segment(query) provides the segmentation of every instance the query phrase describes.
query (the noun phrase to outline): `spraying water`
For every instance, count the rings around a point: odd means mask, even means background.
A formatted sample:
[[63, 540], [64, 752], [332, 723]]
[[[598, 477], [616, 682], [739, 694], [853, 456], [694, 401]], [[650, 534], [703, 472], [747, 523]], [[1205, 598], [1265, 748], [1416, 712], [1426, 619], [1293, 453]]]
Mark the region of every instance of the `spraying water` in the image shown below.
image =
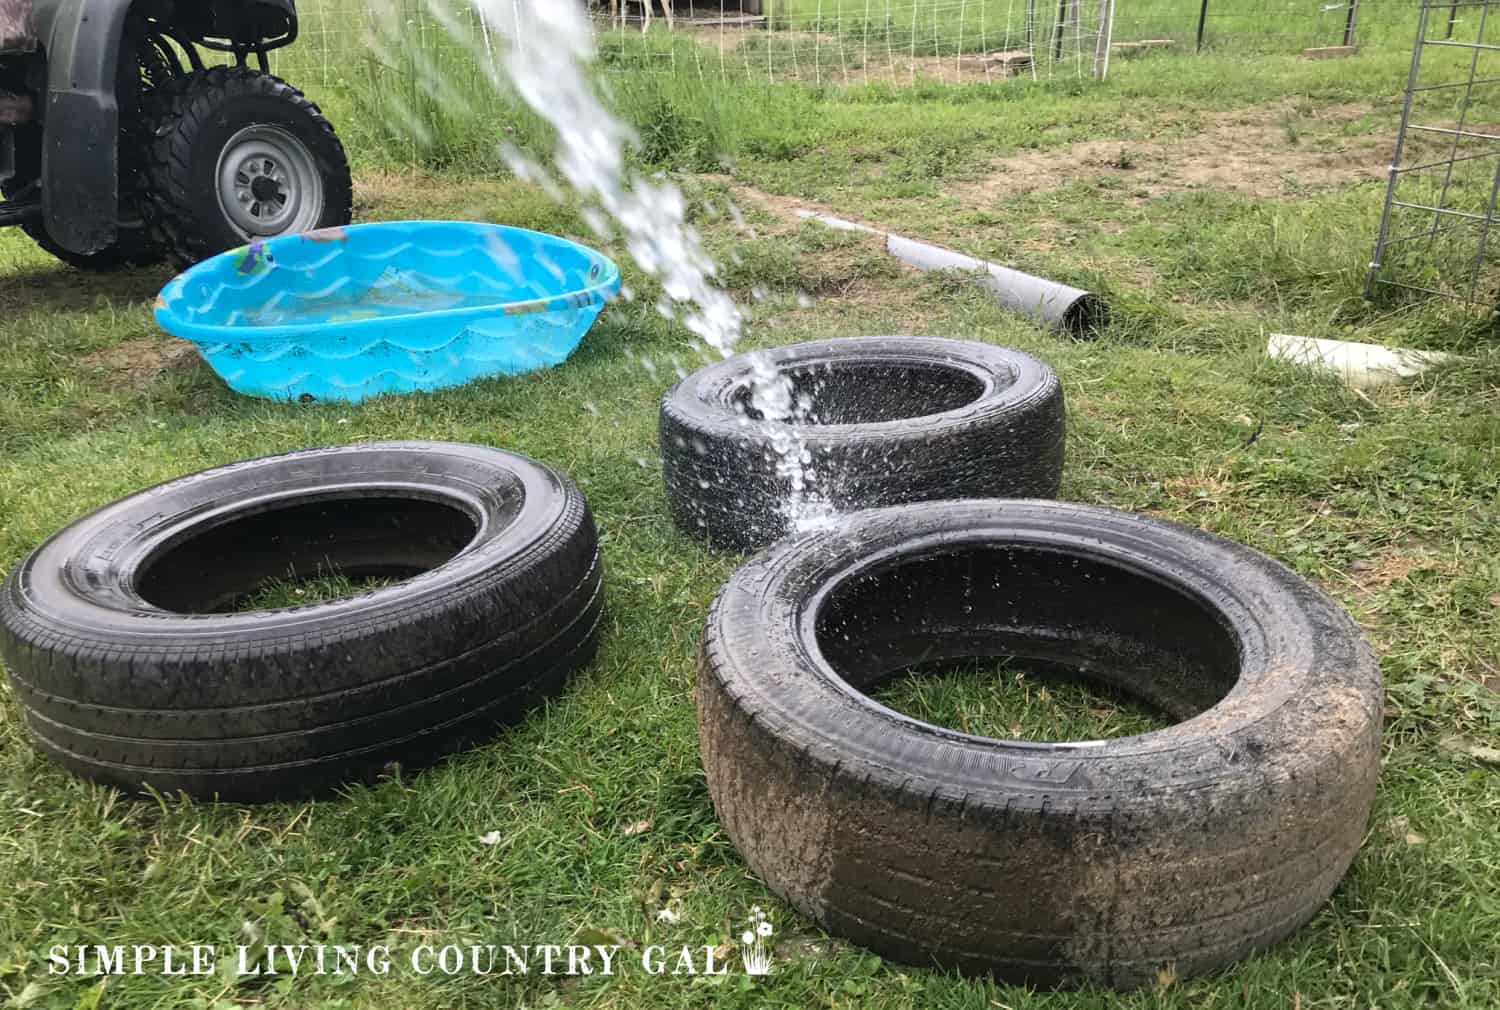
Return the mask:
[[[714, 282], [716, 266], [703, 247], [700, 234], [687, 221], [687, 200], [674, 184], [630, 175], [626, 155], [636, 136], [600, 100], [587, 73], [595, 55], [593, 29], [579, 0], [475, 0], [486, 25], [501, 37], [500, 65], [518, 95], [557, 131], [555, 163], [564, 180], [586, 201], [585, 220], [602, 241], [620, 235], [637, 266], [660, 281], [670, 305], [658, 306], [670, 317], [673, 304], [687, 307], [681, 323], [723, 357], [732, 354], [746, 319], [734, 300]], [[812, 461], [799, 427], [799, 406], [791, 380], [757, 354], [750, 400], [791, 493], [785, 512], [791, 528], [820, 524], [829, 511], [816, 492]], [[555, 182], [536, 162], [513, 148], [503, 152], [516, 174], [556, 192]]]
[[[634, 140], [634, 133], [607, 110], [595, 92], [585, 70], [594, 58], [593, 33], [588, 17], [576, 0], [480, 0], [478, 7], [485, 20], [504, 40], [500, 63], [518, 95], [557, 130], [556, 164], [559, 172], [577, 192], [604, 212], [619, 227], [631, 256], [643, 270], [659, 279], [671, 301], [693, 306], [682, 322], [718, 352], [728, 354], [742, 332], [743, 316], [731, 297], [712, 283], [715, 268], [696, 231], [686, 223], [686, 201], [676, 186], [628, 176], [625, 151]], [[514, 149], [505, 152], [512, 168], [524, 178], [537, 178], [542, 170]], [[592, 213], [588, 221], [601, 238], [609, 238], [609, 222]]]

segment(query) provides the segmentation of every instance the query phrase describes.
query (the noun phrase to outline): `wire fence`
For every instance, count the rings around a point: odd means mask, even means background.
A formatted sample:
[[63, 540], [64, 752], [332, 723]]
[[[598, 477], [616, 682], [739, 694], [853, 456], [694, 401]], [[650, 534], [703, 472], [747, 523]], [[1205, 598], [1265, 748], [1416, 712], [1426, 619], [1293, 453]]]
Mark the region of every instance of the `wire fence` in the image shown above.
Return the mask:
[[[605, 72], [622, 71], [781, 83], [840, 84], [920, 80], [1001, 80], [1013, 77], [1096, 76], [1108, 52], [1108, 17], [1115, 0], [860, 0], [806, 0], [806, 9], [787, 7], [780, 13], [746, 15], [740, 3], [723, 0], [689, 6], [677, 0], [670, 26], [660, 6], [649, 20], [642, 5], [621, 1], [616, 15], [605, 5], [594, 8], [600, 67]], [[397, 63], [414, 49], [435, 65], [453, 70], [466, 58], [486, 62], [498, 44], [471, 5], [443, 0], [305, 0], [300, 6], [303, 34], [295, 47], [275, 54], [275, 69], [326, 88], [346, 84], [359, 63], [394, 57]]]
[[1422, 4], [1384, 210], [1367, 281], [1367, 295], [1383, 285], [1421, 295], [1445, 295], [1493, 310], [1500, 298], [1500, 236], [1494, 233], [1500, 210], [1500, 96], [1500, 0], [1427, 0]]
[[[1381, 48], [1408, 48], [1419, 4], [1416, 0], [692, 0], [673, 0], [670, 25], [660, 0], [648, 6], [638, 0], [592, 0], [603, 70], [820, 85], [920, 81], [1001, 81], [1013, 78], [1078, 78], [1101, 75], [1109, 58], [1170, 52], [1301, 53], [1304, 49], [1353, 45]], [[428, 63], [460, 73], [460, 63], [483, 64], [497, 44], [468, 0], [302, 0], [302, 40], [276, 57], [278, 67], [311, 85], [336, 88], [367, 62], [414, 48]], [[487, 75], [485, 67], [469, 65], [469, 75]]]

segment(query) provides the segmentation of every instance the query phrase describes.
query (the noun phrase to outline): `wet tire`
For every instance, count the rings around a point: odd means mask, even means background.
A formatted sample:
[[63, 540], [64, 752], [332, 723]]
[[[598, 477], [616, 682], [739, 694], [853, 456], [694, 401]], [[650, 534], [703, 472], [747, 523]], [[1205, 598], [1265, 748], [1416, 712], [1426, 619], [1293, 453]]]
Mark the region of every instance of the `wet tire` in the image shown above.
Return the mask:
[[[596, 533], [586, 502], [565, 476], [522, 456], [479, 446], [410, 442], [317, 449], [233, 464], [158, 485], [84, 517], [39, 546], [0, 586], [0, 654], [39, 750], [80, 775], [129, 791], [151, 789], [227, 799], [255, 800], [314, 792], [338, 782], [371, 778], [390, 762], [418, 765], [484, 739], [557, 691], [594, 653], [604, 598]], [[401, 581], [342, 599], [283, 609], [234, 611], [266, 581], [333, 573], [351, 578], [402, 577]]]
[[[1315, 916], [1357, 854], [1379, 775], [1382, 689], [1377, 664], [1354, 624], [1327, 596], [1281, 565], [1238, 545], [1168, 522], [1101, 508], [1041, 502], [966, 501], [868, 511], [825, 530], [788, 539], [753, 559], [732, 577], [713, 606], [703, 639], [697, 699], [702, 753], [713, 802], [729, 836], [766, 885], [830, 931], [892, 959], [1046, 986], [1089, 982], [1122, 989], [1150, 984], [1168, 966], [1180, 978], [1207, 972], [1273, 945]], [[1182, 721], [1156, 733], [1085, 743], [1039, 744], [986, 739], [919, 722], [879, 705], [865, 694], [897, 670], [974, 656], [1012, 656], [1035, 667], [1078, 671], [1146, 700]]]
[[[151, 136], [146, 161], [148, 200], [145, 211], [154, 236], [169, 249], [176, 264], [186, 266], [249, 242], [348, 224], [352, 217], [353, 190], [347, 156], [335, 132], [317, 106], [300, 91], [276, 77], [244, 68], [213, 67], [181, 77], [150, 94], [145, 115]], [[236, 166], [255, 163], [254, 174], [235, 173]]]
[[660, 439], [669, 507], [679, 529], [721, 546], [747, 550], [774, 541], [794, 527], [797, 497], [776, 445], [777, 431], [765, 425], [748, 392], [756, 380], [757, 353], [768, 367], [791, 378], [793, 392], [807, 409], [807, 423], [798, 423], [791, 452], [804, 452], [812, 481], [800, 498], [813, 508], [827, 505], [840, 512], [919, 501], [972, 497], [1055, 498], [1059, 490], [1064, 454], [1065, 410], [1062, 389], [1052, 369], [1027, 354], [991, 345], [939, 338], [894, 336], [826, 340], [737, 356], [698, 370], [668, 392], [661, 405]]

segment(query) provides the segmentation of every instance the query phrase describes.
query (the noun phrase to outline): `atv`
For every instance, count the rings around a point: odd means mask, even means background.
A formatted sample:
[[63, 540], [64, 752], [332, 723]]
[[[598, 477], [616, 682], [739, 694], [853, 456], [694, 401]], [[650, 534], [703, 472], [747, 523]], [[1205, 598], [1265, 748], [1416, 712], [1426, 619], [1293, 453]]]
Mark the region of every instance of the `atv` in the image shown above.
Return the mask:
[[300, 91], [269, 73], [268, 54], [297, 40], [298, 23], [294, 0], [0, 0], [0, 226], [19, 226], [46, 250], [75, 267], [100, 270], [170, 260], [180, 267], [252, 241], [349, 223], [353, 187], [344, 149], [326, 118]]

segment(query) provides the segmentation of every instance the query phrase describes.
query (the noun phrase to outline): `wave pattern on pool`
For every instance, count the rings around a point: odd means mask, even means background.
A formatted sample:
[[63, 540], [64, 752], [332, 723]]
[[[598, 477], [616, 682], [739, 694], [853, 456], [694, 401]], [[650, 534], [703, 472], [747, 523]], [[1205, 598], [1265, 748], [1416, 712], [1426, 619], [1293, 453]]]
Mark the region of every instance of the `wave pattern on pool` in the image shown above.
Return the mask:
[[572, 353], [621, 283], [617, 265], [597, 251], [558, 237], [501, 225], [417, 221], [359, 225], [254, 243], [206, 261], [168, 283], [157, 300], [156, 320], [169, 333], [193, 341], [204, 358], [237, 393], [276, 399], [357, 401], [382, 393], [437, 389], [488, 376], [520, 373], [559, 364]]

